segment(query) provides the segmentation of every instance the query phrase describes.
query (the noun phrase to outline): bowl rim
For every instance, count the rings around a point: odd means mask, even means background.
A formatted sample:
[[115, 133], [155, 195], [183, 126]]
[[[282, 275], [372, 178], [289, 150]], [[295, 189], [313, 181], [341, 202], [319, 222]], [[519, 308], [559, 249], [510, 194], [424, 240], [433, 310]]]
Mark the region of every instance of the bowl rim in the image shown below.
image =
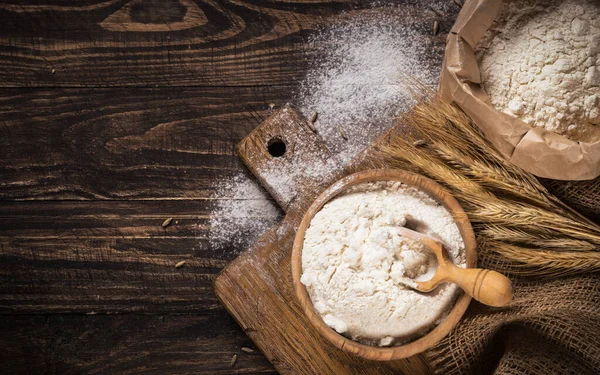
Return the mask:
[[362, 344], [345, 337], [338, 333], [326, 324], [314, 308], [306, 287], [300, 281], [302, 270], [302, 250], [305, 233], [313, 217], [326, 203], [351, 187], [362, 183], [378, 181], [397, 181], [416, 188], [426, 193], [432, 198], [445, 207], [453, 216], [465, 244], [466, 268], [476, 268], [476, 240], [470, 221], [458, 202], [449, 192], [436, 182], [424, 176], [408, 171], [397, 169], [370, 169], [351, 174], [333, 183], [315, 199], [303, 216], [296, 233], [293, 245], [291, 262], [292, 274], [292, 281], [297, 299], [302, 309], [312, 325], [324, 338], [338, 348], [342, 350], [367, 359], [385, 361], [406, 358], [424, 351], [432, 347], [447, 335], [462, 317], [471, 301], [471, 297], [462, 291], [453, 307], [441, 323], [425, 335], [411, 342], [396, 347], [379, 347]]

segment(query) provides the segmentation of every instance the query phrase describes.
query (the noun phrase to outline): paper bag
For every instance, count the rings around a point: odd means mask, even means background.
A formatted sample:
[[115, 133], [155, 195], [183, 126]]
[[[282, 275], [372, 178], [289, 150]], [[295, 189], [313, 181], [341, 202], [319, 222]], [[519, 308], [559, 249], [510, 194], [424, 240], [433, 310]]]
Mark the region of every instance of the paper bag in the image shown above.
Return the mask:
[[514, 117], [494, 108], [481, 83], [480, 71], [475, 54], [475, 46], [483, 37], [501, 11], [502, 0], [469, 0], [465, 4], [448, 36], [440, 82], [440, 93], [443, 98], [457, 103], [473, 120], [495, 147], [513, 163], [536, 176], [560, 180], [589, 180], [600, 176], [600, 142], [576, 142], [542, 128], [533, 127]]

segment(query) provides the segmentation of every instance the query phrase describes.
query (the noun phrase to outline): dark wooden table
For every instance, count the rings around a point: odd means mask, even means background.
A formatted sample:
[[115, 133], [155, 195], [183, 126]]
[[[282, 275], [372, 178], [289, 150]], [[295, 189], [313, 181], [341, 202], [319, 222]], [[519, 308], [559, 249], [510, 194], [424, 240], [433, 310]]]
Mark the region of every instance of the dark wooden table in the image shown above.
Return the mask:
[[[345, 11], [357, 12], [369, 7], [369, 2], [326, 1], [192, 0], [7, 0], [0, 7], [0, 374], [25, 373], [154, 373], [227, 374], [274, 373], [272, 365], [259, 353], [242, 353], [239, 348], [253, 345], [216, 299], [211, 286], [216, 274], [244, 248], [233, 248], [226, 251], [209, 246], [206, 237], [217, 179], [246, 172], [234, 153], [235, 145], [269, 114], [269, 104], [281, 105], [291, 100], [312, 56], [307, 38], [318, 27]], [[430, 7], [429, 1], [399, 1], [408, 6]], [[441, 20], [441, 29], [447, 31], [453, 20]], [[160, 227], [167, 217], [175, 218], [171, 227]], [[188, 260], [182, 269], [173, 267], [179, 260]], [[236, 366], [230, 367], [231, 355], [238, 354]]]

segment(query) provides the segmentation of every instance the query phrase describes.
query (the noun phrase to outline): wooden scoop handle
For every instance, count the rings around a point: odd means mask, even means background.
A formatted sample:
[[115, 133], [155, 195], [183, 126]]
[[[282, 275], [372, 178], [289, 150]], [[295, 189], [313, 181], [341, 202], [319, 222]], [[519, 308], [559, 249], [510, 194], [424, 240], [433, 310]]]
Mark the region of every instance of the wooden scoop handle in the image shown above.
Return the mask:
[[447, 280], [455, 283], [460, 286], [463, 290], [473, 298], [484, 304], [491, 306], [499, 307], [507, 305], [513, 297], [513, 290], [511, 281], [505, 276], [497, 272], [488, 269], [474, 268], [463, 269], [452, 264], [446, 271], [446, 276]]
[[475, 268], [470, 268], [464, 269], [457, 266], [454, 263], [449, 257], [443, 245], [436, 239], [424, 234], [409, 229], [401, 226], [399, 229], [403, 236], [413, 239], [430, 248], [434, 253], [438, 261], [438, 268], [431, 280], [420, 282], [416, 281], [416, 289], [423, 291], [430, 291], [440, 282], [449, 281], [458, 285], [468, 294], [473, 298], [486, 305], [498, 307], [507, 305], [513, 297], [513, 290], [511, 281], [506, 277], [498, 272], [487, 269]]

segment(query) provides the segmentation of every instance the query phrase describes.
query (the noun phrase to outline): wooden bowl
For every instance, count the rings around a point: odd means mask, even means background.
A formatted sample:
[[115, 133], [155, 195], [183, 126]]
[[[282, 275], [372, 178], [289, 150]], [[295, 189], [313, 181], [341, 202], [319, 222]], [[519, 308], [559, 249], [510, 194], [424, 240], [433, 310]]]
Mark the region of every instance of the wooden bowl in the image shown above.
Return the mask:
[[461, 291], [458, 299], [446, 318], [431, 331], [417, 340], [396, 347], [380, 347], [364, 345], [340, 335], [326, 324], [315, 310], [305, 286], [301, 283], [300, 278], [302, 274], [302, 250], [305, 233], [316, 213], [320, 211], [324, 204], [351, 187], [363, 183], [377, 181], [398, 181], [423, 191], [445, 207], [452, 215], [456, 222], [465, 244], [466, 254], [466, 264], [468, 268], [476, 267], [476, 244], [474, 232], [466, 215], [454, 197], [440, 185], [425, 177], [402, 170], [380, 169], [359, 172], [348, 176], [336, 182], [323, 192], [312, 204], [304, 215], [296, 234], [292, 252], [292, 275], [294, 288], [300, 304], [309, 320], [319, 333], [335, 346], [345, 351], [368, 359], [385, 361], [401, 359], [420, 353], [433, 346], [449, 333], [452, 328], [456, 325], [466, 310], [472, 298]]

